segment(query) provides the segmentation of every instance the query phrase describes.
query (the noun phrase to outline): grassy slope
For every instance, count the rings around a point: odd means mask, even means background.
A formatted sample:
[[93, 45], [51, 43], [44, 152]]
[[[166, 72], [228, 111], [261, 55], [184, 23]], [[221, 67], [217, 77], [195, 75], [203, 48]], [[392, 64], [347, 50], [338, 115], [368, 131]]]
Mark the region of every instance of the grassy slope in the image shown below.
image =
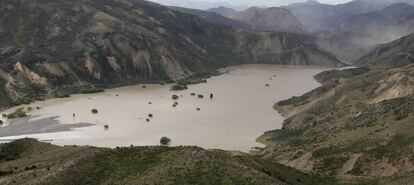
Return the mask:
[[[396, 93], [390, 93], [394, 88], [401, 92], [411, 92], [414, 66], [410, 65], [400, 67], [381, 65], [386, 67], [377, 66], [368, 71], [364, 69], [355, 69], [337, 72], [325, 72], [315, 77], [325, 85], [301, 97], [297, 97], [277, 103], [275, 108], [285, 114], [305, 107], [304, 111], [298, 113], [289, 118], [285, 122], [282, 130], [268, 132], [259, 139], [270, 145], [262, 151], [262, 155], [267, 158], [272, 158], [299, 168], [304, 167], [289, 163], [311, 152], [311, 156], [307, 162], [307, 170], [332, 174], [340, 173], [346, 162], [355, 157], [357, 162], [344, 174], [368, 176], [386, 176], [395, 175], [404, 177], [413, 172], [414, 158], [413, 152], [414, 140], [414, 96]], [[385, 94], [389, 95], [391, 99], [377, 102], [378, 98]]]
[[273, 184], [277, 185], [288, 184], [300, 185], [305, 184], [331, 185], [337, 183], [333, 177], [324, 177], [314, 174], [303, 173], [288, 167], [257, 158], [246, 154], [216, 150], [206, 150], [195, 147], [134, 147], [110, 149], [102, 148], [68, 146], [60, 147], [39, 142], [32, 139], [24, 139], [0, 145], [0, 184], [130, 184], [239, 184]]

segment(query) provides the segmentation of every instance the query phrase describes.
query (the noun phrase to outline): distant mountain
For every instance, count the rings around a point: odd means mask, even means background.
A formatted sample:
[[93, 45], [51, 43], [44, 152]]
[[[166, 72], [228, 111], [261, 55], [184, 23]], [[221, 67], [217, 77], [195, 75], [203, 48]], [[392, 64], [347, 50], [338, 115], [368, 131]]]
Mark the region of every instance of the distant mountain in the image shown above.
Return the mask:
[[240, 12], [236, 11], [226, 8], [221, 7], [221, 8], [210, 9], [206, 11], [208, 11], [217, 13], [232, 19], [247, 23], [251, 25], [252, 30], [259, 31], [280, 31], [285, 32], [300, 33], [304, 32], [304, 27], [300, 22], [289, 10], [281, 8], [264, 8], [252, 7]]
[[304, 44], [293, 35], [282, 33], [253, 33], [209, 22], [201, 17], [175, 11], [170, 8], [146, 1], [126, 0], [121, 1], [105, 0], [1, 0], [0, 5], [0, 73], [0, 109], [9, 106], [48, 96], [57, 96], [59, 91], [67, 92], [74, 89], [144, 82], [163, 82], [185, 77], [197, 73], [205, 73], [225, 66], [249, 63], [260, 63], [338, 66], [343, 66], [335, 57], [313, 45]]
[[342, 60], [352, 63], [380, 44], [386, 43], [409, 34], [414, 30], [414, 8], [408, 4], [403, 2], [408, 2], [414, 4], [412, 0], [356, 0], [343, 4], [335, 5], [323, 4], [312, 0], [304, 3], [295, 3], [285, 7], [288, 9], [302, 21], [306, 30], [311, 32], [311, 37], [307, 37], [307, 42], [314, 43], [320, 47], [334, 54]]
[[158, 3], [163, 5], [180, 7], [192, 9], [205, 10], [212, 8], [221, 7], [226, 7], [237, 10], [243, 10], [249, 7], [241, 5], [234, 5], [228, 2], [224, 1], [212, 2], [201, 0], [148, 0], [150, 1]]
[[383, 9], [369, 13], [356, 15], [351, 17], [347, 19], [341, 24], [340, 29], [346, 32], [353, 32], [357, 33], [361, 35], [366, 35], [366, 37], [359, 41], [366, 43], [364, 44], [367, 45], [379, 44], [389, 42], [397, 39], [407, 35], [414, 31], [414, 8], [408, 4], [404, 3], [397, 3]]
[[311, 0], [304, 3], [295, 3], [285, 7], [291, 11], [304, 25], [310, 31], [331, 30], [335, 30], [340, 26], [341, 22], [354, 15], [365, 13], [378, 10], [383, 8], [391, 4], [388, 0], [380, 0], [376, 1], [366, 0], [356, 0], [343, 4], [333, 5], [320, 3], [314, 0]]
[[387, 66], [392, 67], [404, 65], [414, 63], [414, 33], [394, 41], [380, 46], [367, 55], [358, 60], [357, 65], [364, 66]]
[[239, 12], [235, 10], [230, 8], [224, 7], [216, 7], [218, 8], [213, 8], [206, 10], [209, 12], [213, 12], [221, 15], [227, 17], [232, 17]]
[[177, 11], [198, 16], [210, 22], [231, 27], [244, 29], [247, 30], [253, 30], [252, 25], [251, 25], [247, 23], [229, 18], [214, 12], [205, 11], [201, 10], [178, 7], [171, 6], [170, 8], [176, 11]]
[[351, 64], [353, 63], [361, 57], [365, 55], [371, 51], [377, 45], [371, 46], [362, 46], [357, 42], [362, 36], [354, 34], [356, 33], [338, 32], [331, 32], [321, 32], [310, 34], [299, 34], [296, 36], [302, 40], [300, 41], [310, 44], [315, 44], [319, 47], [333, 54], [339, 59], [346, 63]]

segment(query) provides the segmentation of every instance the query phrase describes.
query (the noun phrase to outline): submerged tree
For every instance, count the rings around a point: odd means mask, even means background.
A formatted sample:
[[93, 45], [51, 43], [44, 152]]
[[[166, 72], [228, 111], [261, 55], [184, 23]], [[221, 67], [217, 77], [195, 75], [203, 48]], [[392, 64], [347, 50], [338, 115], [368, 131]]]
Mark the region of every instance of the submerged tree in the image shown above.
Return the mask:
[[172, 99], [175, 100], [179, 99], [179, 96], [174, 94], [173, 96], [172, 94]]
[[160, 142], [161, 145], [168, 145], [171, 141], [171, 139], [167, 137], [163, 136], [165, 137], [161, 137]]
[[94, 114], [97, 114], [98, 112], [98, 110], [97, 109], [93, 109], [90, 111]]

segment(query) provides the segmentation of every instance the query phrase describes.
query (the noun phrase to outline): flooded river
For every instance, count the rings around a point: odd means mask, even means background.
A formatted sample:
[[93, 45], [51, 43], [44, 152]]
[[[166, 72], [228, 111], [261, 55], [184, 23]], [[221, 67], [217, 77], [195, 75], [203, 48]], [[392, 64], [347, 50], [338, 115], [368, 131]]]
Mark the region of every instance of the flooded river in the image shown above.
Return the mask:
[[[172, 139], [171, 145], [195, 145], [206, 148], [247, 151], [252, 147], [262, 146], [254, 140], [266, 131], [281, 128], [284, 118], [272, 108], [275, 103], [293, 96], [298, 96], [321, 85], [312, 78], [324, 68], [289, 66], [261, 65], [244, 65], [236, 67], [227, 68], [228, 73], [208, 79], [207, 83], [189, 86], [189, 90], [179, 91], [170, 91], [170, 85], [148, 85], [145, 89], [141, 85], [107, 90], [103, 93], [84, 95], [74, 95], [70, 98], [49, 100], [35, 103], [29, 106], [35, 107], [39, 106], [41, 109], [30, 112], [31, 118], [16, 120], [7, 120], [5, 125], [0, 130], [0, 140], [6, 141], [12, 139], [27, 137], [31, 137], [52, 142], [59, 145], [88, 145], [110, 147], [136, 145], [157, 145], [162, 136], [166, 136]], [[177, 100], [172, 100], [173, 93], [181, 97]], [[98, 114], [92, 114], [91, 109], [98, 109]], [[210, 93], [214, 93], [214, 98], [210, 99]], [[174, 101], [178, 102], [177, 106], [173, 107]], [[198, 98], [199, 94], [204, 95], [204, 98]], [[104, 129], [104, 125], [109, 125], [108, 129]], [[195, 92], [195, 96], [190, 95]]]

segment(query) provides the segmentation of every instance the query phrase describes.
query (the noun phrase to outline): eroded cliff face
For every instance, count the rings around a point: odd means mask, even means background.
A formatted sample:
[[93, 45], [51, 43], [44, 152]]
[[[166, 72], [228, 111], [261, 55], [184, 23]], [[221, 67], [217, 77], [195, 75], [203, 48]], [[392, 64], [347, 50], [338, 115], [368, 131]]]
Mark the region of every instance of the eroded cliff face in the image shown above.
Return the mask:
[[5, 0], [0, 2], [0, 67], [2, 71], [0, 77], [4, 82], [5, 94], [13, 99], [31, 94], [22, 89], [31, 86], [35, 86], [42, 90], [42, 94], [50, 95], [54, 89], [63, 88], [73, 88], [86, 86], [118, 84], [124, 82], [157, 82], [177, 79], [194, 73], [214, 70], [218, 68], [236, 64], [255, 63], [292, 64], [334, 66], [343, 66], [338, 60], [313, 46], [303, 44], [290, 35], [281, 33], [264, 33], [257, 34], [210, 23], [196, 16], [173, 11], [169, 8], [143, 1], [83, 0], [68, 1], [60, 0]]

